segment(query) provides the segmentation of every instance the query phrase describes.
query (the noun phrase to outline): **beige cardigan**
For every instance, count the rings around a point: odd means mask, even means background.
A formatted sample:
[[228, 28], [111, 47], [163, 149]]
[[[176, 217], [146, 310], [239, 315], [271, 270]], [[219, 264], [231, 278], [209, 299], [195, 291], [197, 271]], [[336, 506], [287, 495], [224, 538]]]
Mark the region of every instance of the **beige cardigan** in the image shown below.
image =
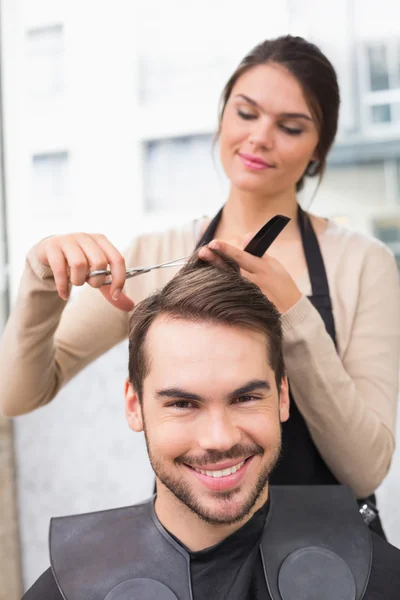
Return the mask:
[[[391, 252], [379, 242], [329, 222], [326, 231], [318, 236], [328, 275], [337, 332], [338, 354], [318, 313], [306, 296], [311, 293], [308, 274], [296, 282], [304, 295], [282, 318], [284, 334], [284, 356], [291, 387], [297, 404], [307, 423], [314, 441], [326, 463], [339, 481], [351, 486], [358, 497], [365, 497], [377, 488], [387, 474], [394, 449], [394, 436], [397, 401], [400, 340], [400, 298], [397, 268]], [[63, 385], [87, 365], [127, 336], [127, 314], [111, 306], [98, 291], [87, 286], [78, 297], [67, 304], [57, 295], [51, 270], [38, 262], [35, 246], [29, 253], [18, 296], [0, 344], [1, 409], [6, 416], [21, 415], [49, 402]], [[197, 222], [158, 234], [141, 235], [126, 253], [127, 266], [153, 264], [188, 255], [193, 251], [201, 224]], [[176, 273], [175, 269], [157, 270], [128, 281], [125, 290], [136, 303], [167, 282]]]

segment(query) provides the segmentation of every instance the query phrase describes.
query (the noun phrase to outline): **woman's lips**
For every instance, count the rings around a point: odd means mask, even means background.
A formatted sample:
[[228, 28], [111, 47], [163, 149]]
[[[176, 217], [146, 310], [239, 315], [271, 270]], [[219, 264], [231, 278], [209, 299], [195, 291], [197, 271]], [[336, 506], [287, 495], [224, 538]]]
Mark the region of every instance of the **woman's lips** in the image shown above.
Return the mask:
[[243, 153], [238, 153], [239, 156], [243, 164], [248, 168], [254, 170], [263, 170], [268, 169], [273, 167], [258, 157], [251, 155]]

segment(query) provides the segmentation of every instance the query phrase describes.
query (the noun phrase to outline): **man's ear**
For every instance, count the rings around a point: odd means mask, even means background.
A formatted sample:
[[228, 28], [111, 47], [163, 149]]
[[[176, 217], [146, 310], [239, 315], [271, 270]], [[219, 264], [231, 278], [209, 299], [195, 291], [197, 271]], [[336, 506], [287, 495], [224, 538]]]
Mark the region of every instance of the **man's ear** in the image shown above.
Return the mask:
[[131, 429], [137, 432], [143, 431], [143, 421], [142, 408], [140, 403], [139, 398], [128, 378], [125, 382], [124, 392], [125, 396], [125, 413], [128, 424]]
[[282, 380], [280, 387], [279, 409], [280, 411], [280, 421], [283, 422], [287, 421], [290, 415], [290, 406], [289, 387], [288, 380], [286, 375]]

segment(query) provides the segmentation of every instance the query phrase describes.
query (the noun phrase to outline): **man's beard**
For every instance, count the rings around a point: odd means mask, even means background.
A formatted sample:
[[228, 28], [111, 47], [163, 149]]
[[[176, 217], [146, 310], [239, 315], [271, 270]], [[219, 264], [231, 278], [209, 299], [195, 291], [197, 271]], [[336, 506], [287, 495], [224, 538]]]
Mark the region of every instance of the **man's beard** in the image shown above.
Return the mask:
[[[269, 478], [279, 459], [281, 451], [281, 436], [276, 444], [268, 449], [270, 453], [270, 459], [259, 476], [255, 484], [248, 492], [248, 496], [242, 504], [238, 506], [236, 512], [232, 514], [229, 502], [239, 492], [235, 489], [231, 490], [214, 492], [214, 498], [226, 503], [226, 510], [220, 510], [221, 516], [213, 514], [213, 511], [208, 509], [199, 502], [189, 483], [181, 478], [172, 476], [168, 471], [163, 460], [158, 458], [152, 453], [145, 427], [144, 431], [147, 449], [150, 462], [158, 480], [167, 487], [172, 494], [202, 520], [211, 525], [230, 525], [240, 522], [250, 514], [267, 486]], [[202, 464], [211, 464], [231, 459], [264, 454], [266, 450], [257, 445], [249, 446], [242, 446], [236, 445], [226, 452], [210, 452], [199, 460], [185, 456], [175, 460], [175, 464], [192, 465], [200, 468]]]

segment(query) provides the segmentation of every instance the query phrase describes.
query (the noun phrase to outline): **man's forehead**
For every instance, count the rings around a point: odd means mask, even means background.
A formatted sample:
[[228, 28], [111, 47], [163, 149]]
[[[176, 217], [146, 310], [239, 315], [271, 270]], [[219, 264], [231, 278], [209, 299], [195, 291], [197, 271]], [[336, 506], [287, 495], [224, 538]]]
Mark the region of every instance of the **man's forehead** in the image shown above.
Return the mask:
[[195, 368], [204, 369], [209, 373], [214, 373], [220, 368], [227, 370], [242, 368], [253, 371], [256, 376], [260, 375], [257, 371], [269, 368], [266, 336], [262, 333], [243, 327], [205, 321], [190, 321], [185, 319], [165, 317], [158, 317], [150, 327], [146, 342], [146, 352], [150, 365], [150, 370], [169, 369], [174, 372], [178, 370], [191, 370]]
[[245, 326], [211, 321], [207, 319], [189, 319], [167, 315], [160, 315], [153, 322], [149, 329], [147, 336], [147, 341], [151, 344], [153, 351], [158, 349], [167, 339], [174, 350], [179, 350], [181, 342], [189, 342], [206, 343], [212, 340], [216, 337], [221, 339], [221, 343], [225, 343], [229, 340], [244, 343], [249, 346], [264, 348], [268, 345], [267, 337], [264, 332], [258, 331]]

